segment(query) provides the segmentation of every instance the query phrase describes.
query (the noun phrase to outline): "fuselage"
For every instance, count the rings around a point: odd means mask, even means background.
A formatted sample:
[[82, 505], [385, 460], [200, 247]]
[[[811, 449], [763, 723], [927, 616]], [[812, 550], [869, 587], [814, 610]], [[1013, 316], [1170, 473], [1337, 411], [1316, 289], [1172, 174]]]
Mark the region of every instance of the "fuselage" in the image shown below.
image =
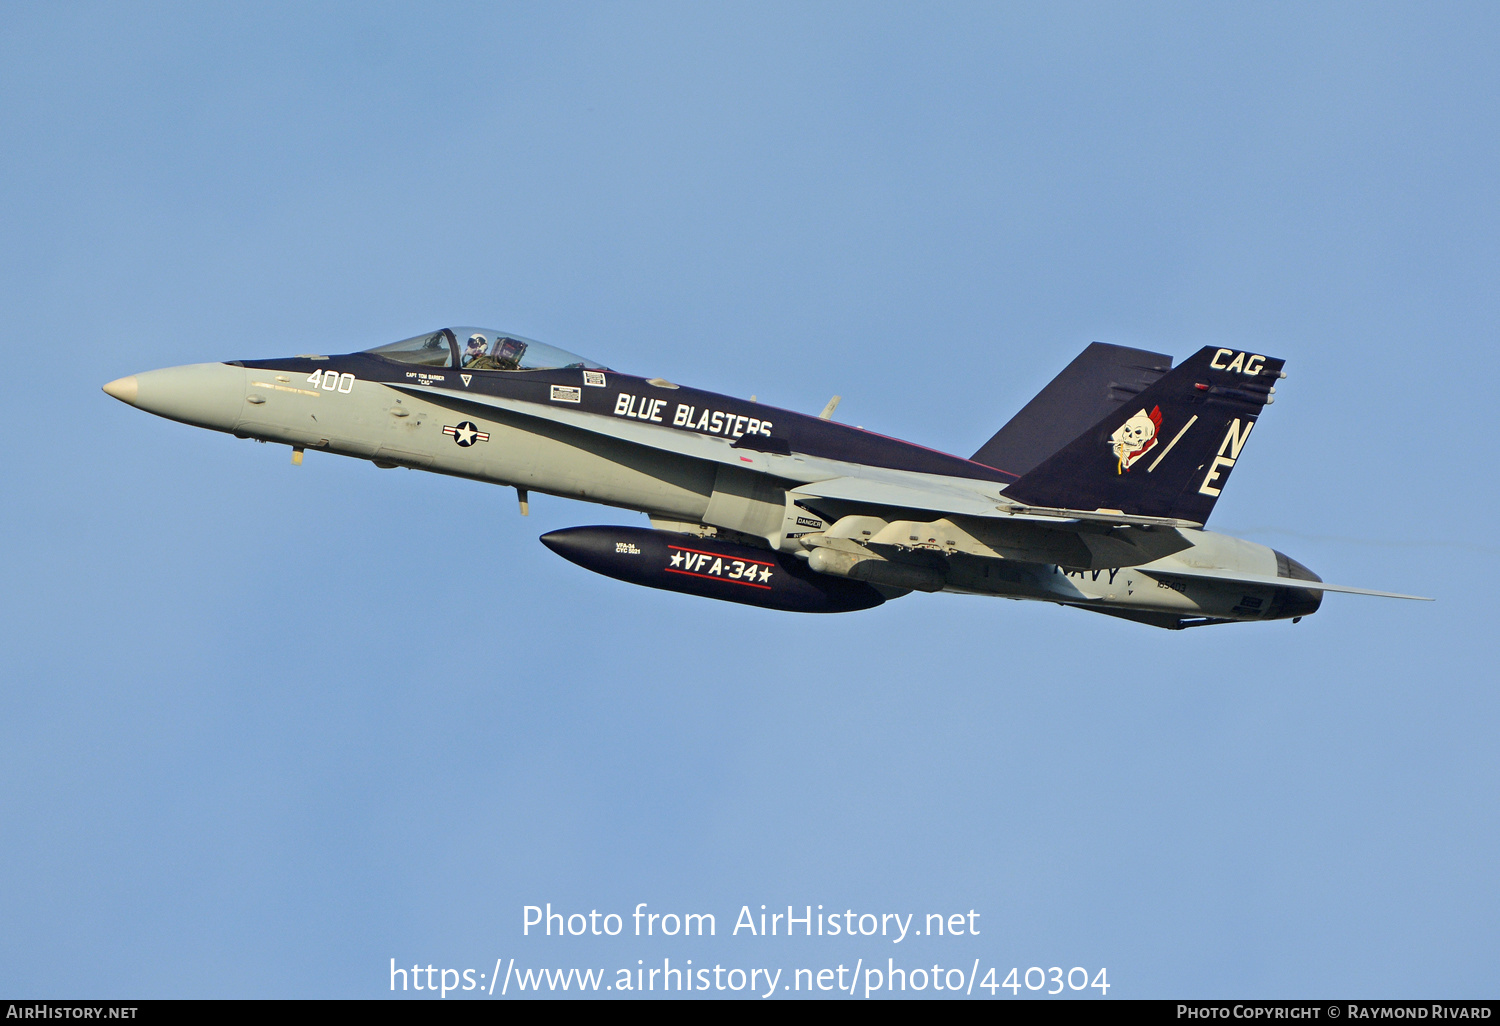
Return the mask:
[[[111, 394], [151, 413], [241, 437], [290, 445], [298, 455], [310, 449], [371, 461], [378, 467], [419, 469], [648, 513], [657, 524], [747, 538], [811, 563], [819, 572], [865, 580], [893, 595], [915, 588], [1033, 599], [1144, 614], [1227, 620], [1299, 616], [1316, 610], [1321, 591], [1159, 577], [1129, 565], [988, 558], [958, 550], [925, 550], [921, 538], [884, 557], [860, 551], [871, 532], [839, 540], [837, 527], [858, 512], [846, 503], [795, 501], [786, 494], [798, 481], [775, 476], [798, 464], [974, 483], [997, 497], [1017, 476], [994, 467], [819, 417], [591, 365], [522, 369], [464, 367], [450, 332], [451, 352], [417, 353], [424, 363], [369, 352], [192, 365], [142, 373], [105, 386]], [[1307, 581], [1316, 577], [1267, 547], [1206, 531], [1183, 531], [1152, 565], [1210, 566]], [[641, 444], [658, 432], [682, 433], [681, 445]], [[690, 449], [710, 445], [718, 461], [705, 460]]]
[[[408, 366], [367, 352], [337, 356], [307, 356], [174, 367], [135, 375], [133, 405], [169, 418], [247, 438], [464, 477], [686, 521], [701, 519], [714, 490], [714, 467], [660, 450], [639, 454], [639, 447], [582, 429], [493, 406], [478, 410], [471, 401], [478, 397], [586, 413], [724, 440], [741, 449], [740, 461], [754, 469], [758, 453], [787, 453], [863, 466], [992, 482], [1001, 489], [1016, 477], [1002, 470], [837, 422], [655, 379], [578, 368], [503, 372]], [[477, 435], [459, 436], [447, 430], [467, 421], [481, 428]]]

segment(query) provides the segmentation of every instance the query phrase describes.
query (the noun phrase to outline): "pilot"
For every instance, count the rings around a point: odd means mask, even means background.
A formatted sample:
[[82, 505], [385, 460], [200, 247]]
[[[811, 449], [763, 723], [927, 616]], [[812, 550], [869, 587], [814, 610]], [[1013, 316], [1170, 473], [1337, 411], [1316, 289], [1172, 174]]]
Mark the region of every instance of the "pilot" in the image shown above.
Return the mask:
[[484, 356], [487, 348], [487, 341], [483, 335], [476, 333], [469, 337], [463, 359], [463, 366], [467, 368], [473, 365], [475, 361]]

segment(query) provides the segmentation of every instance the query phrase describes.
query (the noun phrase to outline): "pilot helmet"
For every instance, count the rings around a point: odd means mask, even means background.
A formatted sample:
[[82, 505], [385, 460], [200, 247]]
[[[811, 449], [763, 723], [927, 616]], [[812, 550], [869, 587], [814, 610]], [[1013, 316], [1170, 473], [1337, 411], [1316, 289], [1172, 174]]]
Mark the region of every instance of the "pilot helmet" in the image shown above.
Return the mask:
[[468, 349], [483, 349], [487, 344], [485, 337], [481, 334], [475, 333], [468, 338]]

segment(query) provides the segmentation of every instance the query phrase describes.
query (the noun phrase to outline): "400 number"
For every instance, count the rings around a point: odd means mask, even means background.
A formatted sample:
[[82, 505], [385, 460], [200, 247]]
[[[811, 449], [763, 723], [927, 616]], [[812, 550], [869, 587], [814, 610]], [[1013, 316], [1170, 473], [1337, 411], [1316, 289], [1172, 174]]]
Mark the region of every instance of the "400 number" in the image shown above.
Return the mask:
[[1105, 996], [1110, 985], [1107, 981], [1107, 969], [1101, 968], [1090, 981], [1090, 971], [1083, 967], [1073, 967], [1065, 974], [1061, 967], [1042, 968], [1033, 966], [1027, 969], [1023, 976], [1018, 969], [1013, 967], [1002, 983], [995, 983], [996, 968], [990, 968], [985, 978], [978, 985], [983, 988], [988, 988], [993, 996], [1001, 986], [1012, 990], [1017, 996], [1023, 984], [1028, 990], [1041, 991], [1054, 995], [1062, 993], [1065, 987], [1074, 991], [1081, 991], [1091, 988], [1098, 988]]
[[306, 380], [315, 388], [320, 388], [325, 391], [335, 391], [346, 394], [352, 391], [356, 376], [350, 373], [337, 373], [320, 369], [312, 373]]

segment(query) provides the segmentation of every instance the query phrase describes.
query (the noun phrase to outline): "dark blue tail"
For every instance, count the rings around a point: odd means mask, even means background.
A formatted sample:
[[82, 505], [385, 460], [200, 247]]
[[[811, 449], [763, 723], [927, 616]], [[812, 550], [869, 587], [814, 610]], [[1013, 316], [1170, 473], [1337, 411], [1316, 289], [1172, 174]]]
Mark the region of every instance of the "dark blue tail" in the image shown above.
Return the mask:
[[1236, 463], [1263, 407], [1269, 404], [1284, 361], [1244, 351], [1206, 346], [1023, 476], [1006, 490], [1007, 497], [1029, 505], [1088, 510], [1100, 509], [1205, 523]]
[[1025, 475], [1092, 425], [1138, 395], [1170, 369], [1172, 359], [1166, 355], [1094, 341], [972, 456], [974, 461], [1018, 475]]

